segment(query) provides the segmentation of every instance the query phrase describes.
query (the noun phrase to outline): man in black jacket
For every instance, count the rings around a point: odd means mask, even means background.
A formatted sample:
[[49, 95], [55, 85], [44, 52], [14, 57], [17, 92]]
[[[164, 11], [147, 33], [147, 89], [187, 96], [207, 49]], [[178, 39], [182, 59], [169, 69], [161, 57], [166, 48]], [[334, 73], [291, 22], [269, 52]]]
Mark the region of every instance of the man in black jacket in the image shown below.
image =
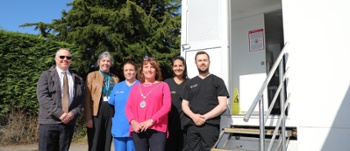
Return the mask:
[[72, 72], [69, 68], [72, 58], [68, 48], [60, 48], [57, 52], [54, 59], [57, 65], [51, 67], [49, 70], [42, 72], [37, 84], [37, 96], [40, 107], [38, 120], [39, 126], [39, 151], [68, 151], [72, 138], [77, 118], [80, 116], [83, 104], [84, 95], [84, 82], [82, 78], [76, 74]]

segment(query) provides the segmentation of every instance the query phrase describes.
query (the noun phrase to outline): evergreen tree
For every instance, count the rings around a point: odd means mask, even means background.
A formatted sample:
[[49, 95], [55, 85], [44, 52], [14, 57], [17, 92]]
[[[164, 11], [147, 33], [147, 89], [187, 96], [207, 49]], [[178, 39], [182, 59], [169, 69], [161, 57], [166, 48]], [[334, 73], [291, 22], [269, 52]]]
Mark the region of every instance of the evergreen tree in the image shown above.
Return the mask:
[[180, 35], [181, 17], [178, 11], [180, 7], [180, 0], [75, 0], [69, 4], [73, 8], [67, 12], [63, 10], [61, 19], [56, 19], [50, 24], [37, 23], [23, 25], [34, 26], [41, 31], [41, 35], [47, 38], [74, 44], [78, 46], [83, 61], [79, 62], [85, 68], [79, 69], [86, 74], [92, 70], [96, 70], [94, 67], [99, 54], [104, 51], [110, 51], [115, 60], [115, 64], [111, 70], [120, 77], [122, 77], [121, 63], [128, 59], [140, 62], [145, 55], [155, 57], [159, 62], [162, 68], [163, 78], [170, 77], [170, 70], [171, 58], [180, 53]]

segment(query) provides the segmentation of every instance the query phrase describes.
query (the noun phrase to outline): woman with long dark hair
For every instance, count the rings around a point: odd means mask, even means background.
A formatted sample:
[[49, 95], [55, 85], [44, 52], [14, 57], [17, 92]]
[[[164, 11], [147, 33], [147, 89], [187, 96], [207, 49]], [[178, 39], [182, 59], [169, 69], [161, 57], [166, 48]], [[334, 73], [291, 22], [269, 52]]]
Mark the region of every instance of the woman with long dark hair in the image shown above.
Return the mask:
[[174, 77], [166, 79], [165, 82], [169, 85], [171, 93], [172, 103], [171, 111], [169, 112], [168, 117], [170, 119], [168, 123], [169, 137], [167, 140], [166, 145], [166, 151], [180, 151], [185, 150], [186, 144], [186, 123], [189, 119], [185, 117], [181, 107], [183, 90], [188, 80], [187, 73], [187, 68], [186, 63], [184, 58], [180, 56], [178, 56], [172, 59], [172, 69]]

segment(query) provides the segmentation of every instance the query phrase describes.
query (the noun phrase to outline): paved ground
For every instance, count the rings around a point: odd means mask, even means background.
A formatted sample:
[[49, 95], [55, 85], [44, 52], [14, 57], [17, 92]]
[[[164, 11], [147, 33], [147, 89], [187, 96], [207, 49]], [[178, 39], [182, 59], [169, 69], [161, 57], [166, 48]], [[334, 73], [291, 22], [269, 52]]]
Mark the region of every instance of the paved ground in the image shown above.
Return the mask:
[[[14, 145], [4, 146], [0, 146], [0, 151], [38, 151], [37, 142], [36, 144], [20, 145]], [[73, 142], [70, 147], [70, 151], [87, 151], [88, 149], [88, 147], [87, 142]], [[112, 142], [112, 146], [111, 150], [114, 151], [113, 143]]]
[[[0, 147], [0, 151], [38, 151], [38, 147], [37, 146], [39, 145], [35, 144], [30, 144], [26, 145], [18, 145], [2, 146]], [[88, 147], [87, 143], [72, 143], [70, 149], [72, 151], [87, 151], [88, 149]]]

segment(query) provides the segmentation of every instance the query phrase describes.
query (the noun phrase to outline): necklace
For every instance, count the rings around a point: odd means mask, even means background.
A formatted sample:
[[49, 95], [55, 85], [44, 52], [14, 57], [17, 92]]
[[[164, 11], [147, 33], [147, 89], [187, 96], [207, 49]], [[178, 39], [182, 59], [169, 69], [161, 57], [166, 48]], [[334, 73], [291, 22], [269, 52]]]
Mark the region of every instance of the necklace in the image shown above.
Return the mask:
[[141, 86], [142, 84], [139, 85], [139, 88], [140, 94], [143, 99], [140, 104], [141, 109], [142, 108], [146, 107], [146, 99], [149, 94], [151, 94], [151, 92], [157, 88], [160, 84], [161, 83], [158, 84], [154, 87], [145, 95], [142, 93]]

